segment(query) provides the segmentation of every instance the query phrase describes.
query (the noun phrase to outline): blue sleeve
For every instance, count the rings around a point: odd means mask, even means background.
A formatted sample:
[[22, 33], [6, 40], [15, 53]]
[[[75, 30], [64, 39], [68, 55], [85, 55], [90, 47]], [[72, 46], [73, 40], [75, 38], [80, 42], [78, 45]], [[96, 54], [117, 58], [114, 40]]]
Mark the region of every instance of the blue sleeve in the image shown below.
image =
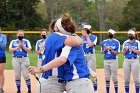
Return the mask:
[[93, 45], [96, 46], [97, 42], [97, 37], [93, 35], [90, 37], [91, 42], [95, 44]]
[[116, 44], [116, 49], [115, 50], [116, 52], [120, 52], [120, 43], [118, 41]]
[[39, 51], [39, 42], [37, 42], [36, 45], [36, 49], [34, 50]]
[[69, 55], [68, 56], [68, 61], [70, 62], [70, 66], [73, 64], [77, 57], [77, 50], [76, 52], [74, 48], [73, 47], [70, 51]]
[[60, 36], [55, 43], [55, 50], [57, 50], [63, 48], [64, 46], [65, 39], [68, 37], [65, 36]]
[[104, 50], [104, 45], [103, 47], [104, 43], [105, 42], [102, 42], [101, 49], [101, 51]]
[[1, 49], [5, 49], [7, 43], [7, 39], [6, 35], [2, 35], [0, 43], [0, 47]]

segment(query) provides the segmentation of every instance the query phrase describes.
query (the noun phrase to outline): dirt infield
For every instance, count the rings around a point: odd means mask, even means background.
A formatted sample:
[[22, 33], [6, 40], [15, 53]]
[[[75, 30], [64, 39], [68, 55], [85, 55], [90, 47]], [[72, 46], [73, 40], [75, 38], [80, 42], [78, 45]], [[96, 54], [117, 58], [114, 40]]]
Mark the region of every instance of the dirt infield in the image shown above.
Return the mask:
[[[12, 70], [5, 70], [5, 82], [4, 89], [5, 93], [16, 93], [16, 86], [14, 78], [14, 71]], [[98, 93], [105, 93], [105, 83], [104, 74], [104, 70], [102, 69], [97, 69], [98, 81]], [[124, 90], [124, 81], [123, 79], [124, 77], [122, 69], [119, 69], [118, 72], [119, 90], [119, 92], [117, 93], [125, 93]], [[35, 92], [36, 88], [36, 82], [37, 82], [33, 76], [31, 76], [32, 92], [33, 93], [37, 93]], [[24, 80], [22, 76], [22, 80], [21, 85], [22, 83], [21, 89], [22, 93], [27, 93], [27, 88]], [[134, 90], [134, 84], [133, 79], [131, 76], [130, 89], [130, 93], [136, 93], [134, 92], [135, 88]], [[114, 90], [113, 84], [111, 80], [111, 85], [110, 90], [111, 92], [109, 93], [115, 93]]]

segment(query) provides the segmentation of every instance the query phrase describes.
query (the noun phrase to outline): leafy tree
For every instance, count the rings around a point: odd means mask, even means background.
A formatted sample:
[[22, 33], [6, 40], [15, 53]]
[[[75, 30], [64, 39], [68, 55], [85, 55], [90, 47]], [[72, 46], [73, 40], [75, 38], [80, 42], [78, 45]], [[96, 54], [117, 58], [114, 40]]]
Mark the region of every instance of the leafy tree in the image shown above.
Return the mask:
[[110, 29], [111, 28], [117, 30], [122, 30], [119, 26], [123, 18], [123, 14], [122, 14], [125, 7], [126, 7], [128, 0], [111, 0], [106, 3], [104, 12], [105, 18], [106, 30]]
[[140, 9], [139, 0], [130, 0], [125, 8], [123, 12], [124, 18], [122, 24], [122, 28], [126, 30], [127, 30], [134, 27], [138, 30], [140, 30], [140, 23], [139, 25], [140, 21], [140, 16], [139, 18], [140, 13]]
[[41, 24], [42, 20], [40, 16], [37, 14], [35, 9], [37, 5], [39, 2], [39, 0], [1, 0], [0, 5], [0, 24], [1, 26], [9, 29], [13, 29], [22, 28], [30, 30], [41, 26]]
[[94, 3], [91, 3], [86, 0], [82, 0], [82, 3], [81, 0], [45, 0], [45, 1], [47, 5], [47, 9], [48, 21], [51, 22], [51, 20], [52, 20], [59, 17], [62, 14], [66, 12], [70, 13], [70, 14], [74, 20], [77, 24], [77, 29], [80, 30], [81, 28], [81, 24], [86, 23], [91, 25], [95, 28], [93, 29], [97, 29], [98, 27], [97, 12], [95, 7], [96, 6], [92, 4]]

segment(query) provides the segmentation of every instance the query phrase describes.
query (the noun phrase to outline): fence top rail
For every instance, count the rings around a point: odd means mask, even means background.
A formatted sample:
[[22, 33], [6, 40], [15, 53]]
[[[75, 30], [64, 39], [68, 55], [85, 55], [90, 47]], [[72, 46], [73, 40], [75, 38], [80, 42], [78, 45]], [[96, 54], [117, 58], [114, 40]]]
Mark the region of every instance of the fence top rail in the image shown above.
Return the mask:
[[[25, 34], [40, 34], [42, 32], [38, 31], [24, 31]], [[93, 34], [107, 34], [109, 32], [105, 31], [92, 31]], [[7, 34], [16, 34], [18, 32], [16, 31], [2, 31], [2, 33]], [[127, 34], [129, 32], [127, 31], [117, 31], [116, 34]], [[81, 34], [83, 32], [79, 31], [76, 31], [76, 34]], [[140, 34], [140, 31], [135, 32], [138, 34]]]

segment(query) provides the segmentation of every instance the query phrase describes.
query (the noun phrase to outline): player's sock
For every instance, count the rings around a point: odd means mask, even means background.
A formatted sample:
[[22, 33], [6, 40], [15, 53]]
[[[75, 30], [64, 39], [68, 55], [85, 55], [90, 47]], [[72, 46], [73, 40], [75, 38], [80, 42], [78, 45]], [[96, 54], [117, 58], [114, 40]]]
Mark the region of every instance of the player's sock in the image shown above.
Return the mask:
[[129, 93], [129, 86], [125, 86], [125, 93]]
[[129, 82], [125, 82], [125, 93], [129, 93]]
[[135, 85], [135, 89], [136, 93], [139, 93], [139, 83], [136, 83]]
[[110, 81], [106, 81], [106, 93], [109, 93], [110, 89]]
[[26, 79], [26, 84], [28, 88], [28, 91], [31, 91], [31, 82], [29, 78], [27, 81]]
[[97, 89], [97, 79], [96, 82], [93, 82], [94, 90], [96, 93]]
[[0, 88], [0, 93], [4, 93], [3, 88]]
[[115, 82], [114, 83], [115, 93], [118, 93], [118, 81], [117, 81]]
[[16, 82], [17, 90], [20, 91], [21, 84], [21, 80], [15, 80]]

